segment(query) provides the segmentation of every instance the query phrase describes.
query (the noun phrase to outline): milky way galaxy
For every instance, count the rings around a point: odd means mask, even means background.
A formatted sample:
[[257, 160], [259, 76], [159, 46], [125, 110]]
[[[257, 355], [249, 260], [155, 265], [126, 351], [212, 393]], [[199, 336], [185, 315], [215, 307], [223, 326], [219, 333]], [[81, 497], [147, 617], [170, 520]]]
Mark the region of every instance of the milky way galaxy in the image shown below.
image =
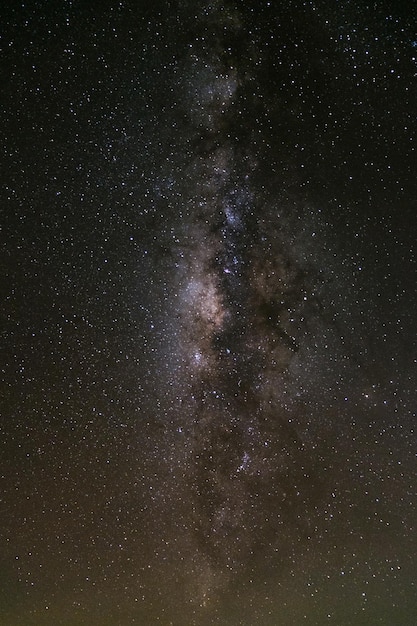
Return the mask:
[[181, 403], [179, 429], [188, 436], [189, 451], [183, 463], [193, 529], [190, 537], [210, 575], [199, 591], [201, 604], [206, 606], [213, 585], [215, 592], [273, 542], [274, 550], [282, 550], [290, 528], [303, 537], [320, 495], [320, 480], [314, 465], [314, 454], [294, 425], [282, 396], [288, 370], [306, 335], [306, 317], [310, 317], [311, 327], [319, 316], [318, 307], [311, 303], [315, 281], [312, 267], [310, 275], [305, 262], [287, 239], [289, 230], [285, 214], [281, 219], [277, 198], [265, 199], [256, 177], [256, 154], [251, 143], [243, 143], [236, 120], [245, 84], [255, 78], [240, 73], [230, 57], [229, 43], [241, 29], [239, 13], [225, 10], [222, 4], [203, 8], [198, 22], [203, 32], [211, 24], [210, 34], [191, 43], [186, 75], [190, 76], [188, 110], [190, 122], [188, 141], [193, 147], [184, 175], [186, 183], [175, 251], [175, 295], [169, 315], [173, 320], [177, 339], [176, 393]]

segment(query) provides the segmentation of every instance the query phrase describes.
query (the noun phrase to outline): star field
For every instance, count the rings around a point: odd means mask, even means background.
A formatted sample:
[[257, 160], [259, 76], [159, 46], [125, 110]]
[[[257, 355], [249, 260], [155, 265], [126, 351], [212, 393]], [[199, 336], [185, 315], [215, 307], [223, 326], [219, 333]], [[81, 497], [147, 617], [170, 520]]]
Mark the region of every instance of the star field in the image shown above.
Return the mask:
[[417, 48], [415, 9], [408, 3], [292, 0], [284, 4], [262, 0], [135, 2], [31, 1], [0, 8], [2, 67], [2, 231], [2, 334], [0, 436], [0, 623], [9, 626], [153, 625], [198, 626], [414, 624], [416, 611], [416, 375], [415, 128]]

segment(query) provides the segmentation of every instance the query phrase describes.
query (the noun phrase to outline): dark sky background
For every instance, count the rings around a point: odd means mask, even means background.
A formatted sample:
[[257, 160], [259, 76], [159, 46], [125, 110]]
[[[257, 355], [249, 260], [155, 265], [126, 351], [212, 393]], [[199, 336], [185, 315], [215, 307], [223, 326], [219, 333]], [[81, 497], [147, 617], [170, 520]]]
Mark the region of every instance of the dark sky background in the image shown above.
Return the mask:
[[158, 625], [192, 626], [415, 625], [417, 612], [416, 477], [416, 207], [417, 15], [414, 2], [329, 0], [162, 1], [12, 0], [0, 8], [1, 58], [1, 239], [0, 624], [5, 626]]

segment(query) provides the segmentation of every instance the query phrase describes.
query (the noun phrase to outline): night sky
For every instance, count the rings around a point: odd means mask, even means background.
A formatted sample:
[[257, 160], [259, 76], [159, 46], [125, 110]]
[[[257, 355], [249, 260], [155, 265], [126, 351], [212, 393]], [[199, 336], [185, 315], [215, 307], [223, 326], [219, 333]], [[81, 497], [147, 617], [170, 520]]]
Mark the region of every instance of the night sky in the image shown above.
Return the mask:
[[239, 626], [357, 625], [414, 626], [417, 622], [417, 444], [416, 433], [417, 367], [416, 144], [417, 8], [413, 2], [349, 0], [180, 0], [176, 1], [10, 0], [0, 8], [1, 249], [0, 626]]

